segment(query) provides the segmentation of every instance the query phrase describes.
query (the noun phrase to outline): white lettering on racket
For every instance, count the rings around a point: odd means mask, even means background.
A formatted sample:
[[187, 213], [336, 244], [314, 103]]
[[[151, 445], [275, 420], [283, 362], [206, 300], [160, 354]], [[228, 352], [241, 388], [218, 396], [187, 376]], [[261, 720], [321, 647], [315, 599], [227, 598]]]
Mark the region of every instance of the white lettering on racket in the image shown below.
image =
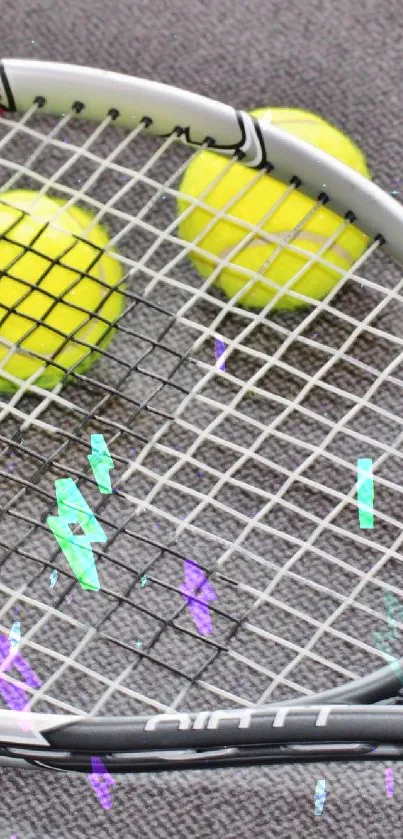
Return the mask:
[[[261, 714], [262, 709], [247, 709], [235, 710], [221, 710], [210, 712], [201, 712], [193, 716], [185, 713], [156, 715], [146, 720], [144, 726], [144, 731], [153, 731], [167, 724], [177, 724], [177, 730], [215, 730], [220, 727], [220, 723], [229, 720], [238, 720], [238, 728], [250, 728], [253, 722], [262, 721]], [[272, 727], [283, 727], [290, 712], [295, 711], [299, 715], [303, 714], [310, 715], [316, 712], [315, 726], [322, 727], [327, 725], [331, 713], [345, 707], [341, 705], [328, 705], [319, 707], [313, 706], [297, 707], [299, 708], [283, 707], [279, 708], [274, 715]]]
[[328, 718], [332, 708], [331, 706], [324, 706], [320, 711], [317, 717], [316, 724], [318, 727], [327, 725]]
[[221, 721], [230, 720], [238, 720], [238, 728], [249, 728], [252, 721], [252, 711], [248, 709], [228, 711], [201, 712], [194, 717], [185, 713], [156, 715], [147, 720], [144, 727], [144, 731], [152, 731], [168, 722], [173, 723], [177, 723], [178, 730], [190, 730], [217, 729]]
[[281, 707], [277, 712], [275, 718], [273, 722], [273, 727], [281, 727], [284, 725], [286, 717], [290, 709], [286, 707], [285, 708]]

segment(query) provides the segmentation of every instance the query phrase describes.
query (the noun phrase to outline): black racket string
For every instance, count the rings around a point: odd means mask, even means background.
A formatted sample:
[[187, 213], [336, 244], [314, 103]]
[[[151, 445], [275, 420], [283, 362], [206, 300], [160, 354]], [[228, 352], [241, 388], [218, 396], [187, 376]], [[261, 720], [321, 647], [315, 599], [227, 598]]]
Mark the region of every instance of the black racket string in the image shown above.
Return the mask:
[[[78, 436], [80, 430], [82, 429], [92, 420], [100, 421], [107, 426], [109, 420], [101, 415], [101, 409], [105, 406], [105, 402], [114, 398], [115, 397], [122, 397], [122, 393], [119, 392], [119, 387], [113, 388], [106, 385], [95, 380], [92, 380], [94, 384], [99, 385], [102, 389], [107, 391], [107, 395], [104, 396], [103, 400], [84, 417], [79, 425], [75, 427], [74, 431], [77, 435], [75, 442], [82, 446], [84, 442]], [[132, 415], [133, 423], [143, 410], [149, 411], [153, 411], [153, 408], [149, 404], [141, 403], [134, 411]], [[111, 561], [106, 551], [94, 547], [94, 552], [101, 561]], [[236, 633], [237, 629], [242, 623], [249, 610], [246, 610], [242, 617], [236, 622], [234, 622], [233, 633], [228, 637], [228, 641]], [[73, 441], [69, 439], [63, 442], [57, 451], [57, 456], [60, 457], [67, 448], [69, 444]], [[35, 485], [35, 481], [41, 477], [41, 472], [38, 470], [32, 477], [29, 488]], [[214, 573], [214, 567], [210, 569], [205, 568], [203, 569], [207, 578], [212, 576]], [[151, 346], [148, 351], [144, 353], [144, 355], [142, 359], [138, 361], [133, 369], [136, 369], [148, 354], [152, 352]], [[110, 538], [108, 541], [108, 546], [117, 538], [120, 531], [116, 531]], [[214, 647], [217, 642], [212, 639], [205, 638], [204, 642]], [[177, 619], [177, 615], [176, 615], [164, 624], [161, 631], [163, 631], [172, 621]], [[134, 293], [133, 296], [135, 297], [138, 304], [144, 304], [144, 299]], [[107, 500], [101, 499], [99, 506], [99, 510], [101, 514]], [[160, 390], [163, 390], [164, 386], [173, 383], [166, 380], [160, 383]], [[159, 546], [161, 553], [167, 550], [171, 550], [169, 544], [165, 546]], [[187, 358], [186, 354], [181, 356], [178, 365], [178, 370], [183, 362]], [[87, 476], [83, 477], [83, 473], [76, 473], [78, 477], [78, 480], [88, 480]], [[175, 317], [170, 311], [169, 315], [171, 319], [171, 326], [174, 325]], [[168, 414], [163, 419], [175, 421], [175, 418]], [[91, 375], [87, 374], [84, 379], [91, 384]], [[47, 462], [43, 469], [51, 468], [50, 467], [55, 464]], [[131, 652], [141, 656], [138, 649], [132, 648]], [[186, 608], [186, 604], [182, 603], [180, 613], [182, 613]], [[10, 442], [2, 434], [1, 439], [7, 444]], [[233, 623], [234, 619], [234, 615], [226, 615]], [[214, 612], [218, 607], [211, 603], [211, 608]], [[158, 661], [158, 665], [167, 666], [165, 662]], [[227, 647], [219, 647], [217, 654], [218, 655], [220, 650], [223, 651]], [[155, 545], [156, 540], [149, 540], [149, 544]], [[14, 445], [18, 445], [18, 437], [16, 437], [14, 441]], [[118, 608], [118, 602], [114, 602], [113, 608]], [[152, 302], [147, 301], [147, 305], [156, 306]], [[41, 516], [41, 524], [45, 523], [43, 522], [45, 514]], [[118, 436], [113, 436], [112, 441], [118, 440]], [[161, 308], [160, 311], [165, 315], [168, 313]], [[232, 581], [232, 584], [235, 588], [237, 585], [236, 581]], [[199, 672], [197, 678], [201, 679], [202, 672]], [[131, 516], [129, 516], [129, 519], [125, 522], [124, 527], [126, 527]], [[56, 549], [53, 558], [55, 559], [58, 553]], [[113, 642], [116, 643], [123, 643], [117, 639]], [[114, 455], [117, 461], [119, 460], [119, 455]], [[160, 584], [167, 585], [165, 582], [160, 580]], [[128, 377], [132, 371], [132, 370], [126, 372]], [[138, 535], [137, 533], [135, 538], [144, 538]], [[145, 338], [141, 335], [137, 335], [138, 338]], [[23, 451], [25, 451], [30, 454], [29, 450], [25, 450], [21, 447]], [[128, 422], [124, 431], [127, 432]], [[148, 402], [152, 401], [152, 397], [146, 401]], [[67, 575], [73, 577], [71, 576], [66, 568]], [[197, 591], [195, 594], [195, 599], [197, 599]], [[158, 344], [154, 343], [154, 349]], [[150, 375], [150, 371], [147, 371], [147, 375]], [[77, 378], [79, 378], [81, 374], [77, 374]], [[75, 474], [73, 468], [71, 474]], [[184, 558], [182, 554], [181, 558], [182, 562]], [[123, 432], [116, 432], [117, 435]], [[13, 550], [10, 546], [10, 553]], [[134, 292], [129, 292], [129, 296]], [[170, 327], [166, 327], [168, 332]], [[22, 539], [27, 539], [25, 535]], [[210, 662], [205, 664], [207, 667]], [[140, 442], [149, 442], [147, 440]], [[64, 429], [62, 433], [66, 433]], [[52, 567], [52, 563], [50, 563], [50, 567]], [[226, 582], [229, 582], [228, 577]], [[137, 606], [139, 604], [132, 604]], [[191, 391], [187, 391], [188, 394]], [[9, 478], [9, 475], [5, 476]], [[189, 632], [188, 628], [186, 631]]]
[[[56, 463], [57, 463], [57, 460], [66, 448], [71, 442], [71, 435], [69, 435], [69, 439], [60, 445], [57, 451], [54, 456], [52, 464], [49, 463], [49, 461], [44, 463], [41, 469], [38, 469], [36, 473], [34, 474], [30, 483], [32, 487], [32, 484], [36, 481], [40, 479], [41, 474], [45, 471], [47, 467]], [[91, 414], [87, 414], [83, 419], [78, 427], [73, 432], [77, 434], [80, 429], [83, 428], [86, 423], [92, 418], [97, 419], [97, 409], [102, 408], [102, 403], [96, 407], [92, 410]], [[148, 404], [140, 404], [135, 412], [134, 411], [128, 421], [127, 425], [129, 425], [129, 422], [135, 420], [137, 414], [143, 409], [151, 410], [150, 409]], [[169, 314], [171, 321], [168, 325], [164, 331], [159, 337], [160, 342], [164, 336], [169, 330], [171, 326], [175, 319], [175, 315]], [[119, 395], [119, 385], [113, 392], [109, 391], [108, 395], [104, 398], [103, 403], [106, 399], [110, 399], [114, 395]], [[168, 382], [163, 380], [158, 387], [151, 396], [151, 397], [148, 401], [150, 402], [151, 400], [162, 387]], [[142, 358], [139, 359], [136, 364], [136, 367], [139, 367], [142, 362], [151, 350], [151, 348], [145, 351]], [[191, 350], [192, 345], [190, 345], [188, 353], [179, 358], [177, 367], [178, 369], [180, 365], [189, 353]], [[106, 502], [106, 499], [102, 499], [99, 504], [97, 510], [97, 514], [101, 511], [103, 507]], [[53, 567], [58, 551], [59, 550], [55, 549], [55, 553], [50, 562], [49, 567]], [[175, 616], [171, 618], [170, 623], [187, 607], [184, 603], [181, 608]], [[214, 569], [207, 571], [207, 569], [203, 569], [205, 573], [207, 579], [211, 576], [214, 571]], [[104, 559], [105, 556], [103, 551], [98, 549], [96, 552], [99, 558]], [[109, 547], [118, 534], [120, 531], [115, 531], [117, 532], [109, 539]], [[109, 614], [116, 608], [118, 601], [124, 598], [118, 598], [113, 605], [110, 610]], [[41, 518], [43, 525], [48, 514], [44, 513]], [[169, 545], [164, 546], [160, 546], [161, 552], [168, 549]], [[14, 446], [18, 445], [18, 437], [17, 435], [13, 442]], [[116, 432], [113, 439], [110, 443], [114, 442], [120, 432]], [[194, 599], [197, 601], [198, 588], [194, 593]], [[234, 628], [231, 635], [235, 634], [237, 624], [234, 624]], [[213, 642], [209, 641], [213, 647], [216, 646], [216, 642], [212, 641]], [[56, 305], [58, 299], [61, 298], [56, 298], [53, 305]], [[135, 577], [132, 585], [135, 585], [137, 581]], [[222, 649], [222, 645], [217, 645], [218, 649]], [[60, 605], [64, 598], [61, 598], [58, 605]], [[123, 382], [125, 377], [122, 377], [120, 384]], [[166, 628], [166, 624], [161, 630], [162, 631]], [[103, 621], [108, 617], [104, 615]], [[42, 102], [37, 104], [40, 106], [43, 104]], [[162, 311], [161, 307], [158, 307], [160, 312]], [[87, 379], [91, 379], [91, 377], [87, 375]], [[206, 662], [205, 666], [208, 666], [209, 662]], [[14, 545], [14, 548], [17, 549], [17, 545]], [[167, 314], [166, 310], [164, 310], [164, 314]], [[156, 346], [156, 342], [154, 342], [154, 346]], [[228, 577], [226, 582], [229, 582]], [[130, 374], [127, 372], [126, 376]], [[214, 605], [212, 609], [214, 612]], [[54, 260], [53, 264], [56, 264]], [[66, 338], [66, 344], [68, 339]], [[77, 480], [77, 486], [79, 483]], [[129, 515], [128, 519], [129, 521], [130, 517]], [[184, 559], [183, 555], [181, 559]], [[133, 271], [130, 272], [132, 275]], [[166, 418], [169, 419], [168, 415]], [[174, 369], [172, 375], [175, 371]], [[147, 574], [147, 569], [145, 569]], [[140, 579], [140, 574], [138, 576]], [[127, 598], [128, 593], [126, 593]], [[32, 251], [33, 249], [31, 244]], [[77, 375], [80, 377], [80, 374]], [[113, 640], [116, 642], [116, 639]], [[78, 440], [78, 442], [82, 442]], [[146, 440], [143, 442], [147, 442]], [[24, 450], [22, 446], [22, 450]], [[27, 487], [29, 486], [27, 483]], [[39, 570], [39, 574], [41, 573]], [[116, 597], [116, 593], [114, 596]], [[204, 601], [200, 601], [201, 603]], [[228, 614], [228, 618], [230, 617]]]
[[[136, 653], [139, 658], [146, 657], [153, 659], [150, 650], [160, 635], [166, 628], [168, 624], [172, 624], [186, 608], [186, 603], [183, 603], [175, 615], [161, 627], [159, 633], [156, 633], [153, 644], [150, 644], [148, 649], [140, 650], [134, 645], [130, 648], [127, 644], [123, 644], [117, 637], [113, 638], [112, 637], [100, 632], [100, 636], [106, 640], [124, 647], [132, 653]], [[49, 466], [57, 464], [57, 461], [63, 451], [72, 441], [77, 443], [83, 445], [82, 439], [77, 436], [70, 434], [68, 440], [62, 443], [55, 454], [52, 462], [46, 461], [41, 468], [37, 470], [32, 477], [31, 481], [26, 483], [27, 489], [31, 488], [40, 479], [41, 475]], [[174, 539], [171, 544], [160, 545], [157, 540], [149, 538], [136, 534], [137, 537], [142, 539], [150, 545], [158, 548], [161, 555], [166, 551], [170, 550], [173, 553], [182, 561], [187, 557], [178, 551], [173, 551]], [[102, 622], [106, 620], [118, 606], [121, 601], [128, 600], [131, 591], [126, 592], [125, 596], [120, 595], [114, 591], [113, 593], [106, 589], [106, 594], [112, 594], [113, 598], [113, 602], [108, 613], [103, 615]], [[227, 649], [227, 644], [225, 647], [213, 639], [205, 639], [205, 642], [212, 647], [212, 658], [204, 663], [203, 669], [208, 667], [217, 654]], [[228, 639], [228, 644], [231, 637], [235, 635], [238, 626], [241, 624], [249, 610], [236, 622], [235, 622], [232, 616], [224, 613], [227, 619], [234, 624], [233, 629]], [[101, 497], [96, 508], [97, 517], [104, 525], [106, 522], [100, 513], [107, 503], [108, 499]], [[144, 574], [151, 578], [147, 567], [139, 571], [134, 577], [131, 589], [136, 585]], [[91, 413], [86, 416], [75, 430], [77, 434], [91, 417], [97, 418], [96, 407]], [[55, 548], [54, 554], [48, 562], [42, 562], [49, 570], [54, 567], [59, 550]], [[110, 561], [110, 557], [100, 548], [94, 548], [94, 553], [96, 553], [99, 560], [106, 560]], [[72, 472], [76, 479], [77, 486], [80, 486], [80, 481], [88, 479], [88, 476], [76, 471], [66, 469]], [[131, 423], [142, 409], [149, 407], [146, 403], [138, 407], [128, 420], [127, 426], [129, 427]], [[178, 368], [185, 358], [190, 358], [191, 347], [190, 345], [188, 352], [180, 357], [177, 366]], [[119, 535], [119, 529], [108, 539], [108, 548]], [[71, 588], [57, 601], [57, 608], [61, 605], [70, 592]], [[225, 579], [227, 583], [236, 587], [236, 582], [231, 580], [227, 575], [220, 575]], [[214, 569], [209, 570], [203, 567], [203, 570], [207, 579], [214, 573]], [[204, 605], [204, 600], [198, 600], [198, 592], [199, 586], [194, 593], [194, 600], [198, 601], [201, 605]], [[67, 568], [62, 573], [74, 581], [74, 577]], [[168, 665], [162, 661], [155, 659], [155, 662], [160, 666], [170, 669]], [[111, 446], [121, 432], [116, 432], [114, 438], [107, 440]], [[167, 380], [164, 380], [157, 385], [159, 390], [166, 384], [171, 382]], [[43, 526], [45, 526], [48, 511], [41, 516]], [[135, 513], [131, 512], [125, 524], [121, 524], [121, 529], [125, 528], [129, 520]], [[19, 552], [19, 546], [15, 544], [8, 550]], [[212, 604], [211, 610], [223, 614], [221, 610]], [[13, 439], [13, 446], [18, 448], [18, 439]], [[120, 394], [119, 384], [115, 389], [114, 394]], [[176, 317], [170, 312], [171, 322], [172, 324]], [[161, 341], [171, 324], [163, 331], [165, 332], [160, 337]], [[131, 605], [141, 609], [138, 603], [131, 602]], [[196, 680], [202, 676], [202, 670], [196, 675]], [[97, 625], [93, 623], [93, 628], [99, 629], [100, 621]], [[166, 415], [165, 419], [174, 420], [170, 415]], [[133, 662], [133, 670], [136, 666], [138, 660]], [[140, 358], [136, 365], [137, 366], [144, 360]], [[160, 580], [159, 582], [162, 586], [166, 585], [165, 582]], [[38, 572], [37, 577], [41, 576], [42, 568]], [[90, 473], [90, 467], [85, 466], [85, 469]], [[111, 398], [113, 394], [109, 393], [107, 398]], [[25, 451], [24, 447], [21, 443], [21, 450]], [[7, 558], [7, 554], [4, 555], [3, 561]], [[157, 390], [151, 395], [153, 396], [159, 391]], [[7, 442], [1, 434], [0, 438]], [[150, 564], [154, 562], [156, 558], [155, 556]], [[28, 538], [24, 535], [24, 542]], [[147, 439], [140, 441], [146, 443]], [[139, 441], [136, 435], [136, 442], [140, 442]], [[37, 561], [36, 557], [30, 557]], [[147, 614], [147, 608], [143, 609]], [[185, 671], [181, 675], [186, 676]], [[185, 633], [190, 631], [184, 629]], [[35, 577], [30, 581], [34, 582]], [[164, 314], [168, 314], [165, 309]], [[3, 544], [4, 549], [7, 546]]]
[[[124, 373], [121, 378], [114, 387], [108, 386], [106, 395], [91, 411], [87, 413], [73, 431], [66, 435], [67, 439], [62, 442], [54, 454], [52, 461], [45, 461], [33, 475], [30, 481], [26, 483], [26, 488], [31, 490], [49, 467], [58, 466], [58, 461], [67, 447], [73, 443], [83, 446], [83, 441], [78, 435], [92, 419], [100, 421], [101, 417], [99, 412], [108, 400], [121, 396], [121, 389], [130, 373], [139, 368], [152, 350], [159, 347], [166, 351], [167, 347], [163, 340], [171, 328], [175, 325], [176, 315], [160, 305], [146, 301], [150, 308], [165, 315], [168, 322], [156, 340], [150, 340], [150, 346], [136, 362], [134, 366]], [[186, 359], [193, 362], [191, 355], [193, 344], [190, 344], [186, 353], [179, 354], [175, 349], [169, 348], [169, 352], [178, 357], [176, 365], [172, 370], [170, 379], [155, 375], [158, 385], [145, 402], [141, 403], [133, 409], [132, 413], [128, 416], [124, 433], [134, 424], [137, 417], [143, 410], [154, 412], [166, 420], [175, 422], [175, 417], [168, 413], [163, 414], [152, 407], [151, 402], [166, 385], [173, 385], [172, 378]], [[105, 593], [113, 596], [113, 602], [109, 610], [102, 618], [102, 622], [106, 621], [113, 613], [121, 602], [129, 602], [130, 592], [138, 583], [144, 574], [151, 580], [149, 569], [145, 566], [137, 575], [133, 573], [133, 582], [129, 590], [123, 596], [105, 589]], [[155, 540], [137, 535], [141, 539], [160, 550], [160, 555], [169, 550], [177, 555], [183, 563], [185, 555], [173, 551], [174, 539], [169, 543], [162, 545]], [[132, 652], [136, 652], [139, 657], [152, 657], [148, 649], [139, 650], [136, 646], [130, 647], [125, 645], [117, 639], [99, 632], [101, 637], [115, 644], [119, 644]], [[87, 464], [84, 469], [85, 474], [70, 469], [64, 464], [64, 471], [74, 475], [76, 485], [80, 487], [84, 481], [91, 481], [89, 474], [91, 470]], [[213, 658], [220, 652], [227, 648], [212, 639], [204, 639], [212, 648], [212, 659], [206, 662], [205, 667], [212, 663]], [[160, 631], [155, 635], [154, 644], [165, 629], [185, 611], [187, 603], [183, 603], [175, 615], [161, 627]], [[108, 499], [101, 496], [95, 508], [96, 516], [103, 524], [107, 524], [102, 515], [102, 511], [108, 503]], [[121, 525], [121, 529], [115, 531], [108, 540], [108, 549], [112, 547], [113, 542], [125, 528], [130, 520], [135, 515], [132, 511], [128, 516], [126, 522]], [[17, 431], [12, 443], [14, 448], [21, 448], [21, 452], [32, 453], [22, 445], [23, 432]], [[128, 295], [133, 298], [130, 306], [126, 308], [125, 315], [140, 303], [144, 304], [144, 300], [133, 292]], [[93, 549], [97, 559], [103, 561], [112, 561], [108, 554], [98, 547]], [[54, 552], [47, 565], [50, 571], [55, 565], [59, 550], [56, 546]], [[93, 381], [90, 374], [84, 375], [71, 371], [76, 378], [90, 383]], [[202, 581], [195, 589], [193, 599], [204, 606], [204, 601], [198, 598], [198, 594], [203, 585]], [[63, 594], [57, 603], [57, 607], [61, 606], [76, 583]], [[237, 621], [228, 639], [228, 643], [247, 614], [247, 611], [244, 616]], [[111, 447], [123, 432], [118, 430], [112, 438], [108, 438], [108, 443]], [[190, 396], [191, 391], [175, 381], [175, 388]], [[39, 523], [45, 527], [47, 518], [52, 509], [52, 508], [42, 514]], [[207, 580], [214, 574], [215, 569], [209, 569], [201, 566]], [[219, 607], [212, 605], [211, 610], [223, 614], [232, 623], [233, 619], [230, 615], [222, 612]], [[136, 433], [134, 442], [148, 444], [148, 438], [142, 438]], [[62, 572], [73, 581], [74, 577], [67, 568]], [[235, 582], [231, 580], [225, 575], [220, 575], [231, 585], [236, 586]], [[15, 544], [9, 549], [10, 553], [14, 550], [18, 551], [19, 545]], [[61, 256], [56, 260], [51, 261], [53, 266], [60, 264]], [[145, 337], [140, 333], [132, 333], [134, 337], [141, 338]], [[101, 622], [93, 624], [93, 628], [98, 629]], [[7, 443], [7, 439], [0, 434], [0, 439]], [[141, 609], [140, 605], [132, 602], [131, 605]], [[113, 491], [118, 494], [119, 490], [116, 484]], [[6, 510], [0, 511], [0, 517], [5, 515]], [[164, 666], [164, 662], [155, 660], [159, 665]], [[128, 277], [123, 277], [122, 285], [126, 282]], [[41, 577], [42, 569], [38, 571], [37, 577]], [[158, 557], [157, 555], [150, 563], [151, 566]], [[119, 322], [115, 321], [112, 326], [119, 326]], [[35, 252], [31, 242], [30, 251]], [[70, 334], [66, 339], [66, 344], [71, 338]], [[133, 670], [138, 662], [133, 661]], [[160, 580], [159, 583], [164, 586], [165, 582]], [[36, 577], [32, 577], [31, 583], [35, 581]], [[120, 560], [113, 559], [118, 565]], [[5, 553], [3, 560], [8, 559]], [[120, 457], [114, 456], [118, 462]], [[55, 304], [61, 297], [55, 299]], [[110, 355], [110, 353], [102, 352], [106, 355]], [[194, 361], [195, 368], [198, 362]], [[22, 538], [26, 541], [27, 535]], [[148, 613], [145, 607], [143, 612]], [[85, 276], [91, 276], [86, 272]], [[202, 673], [197, 674], [200, 678]], [[95, 481], [91, 482], [96, 486]]]

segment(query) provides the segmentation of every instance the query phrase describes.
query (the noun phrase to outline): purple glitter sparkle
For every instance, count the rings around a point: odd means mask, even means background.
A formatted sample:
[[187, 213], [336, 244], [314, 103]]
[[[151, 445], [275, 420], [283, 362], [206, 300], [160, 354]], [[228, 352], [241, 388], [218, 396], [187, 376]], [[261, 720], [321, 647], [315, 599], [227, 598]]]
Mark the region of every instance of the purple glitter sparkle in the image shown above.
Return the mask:
[[[226, 345], [224, 341], [221, 339], [216, 338], [215, 341], [215, 358], [217, 362], [221, 356], [222, 356], [226, 349]], [[225, 372], [225, 361], [224, 361], [219, 365], [219, 369]]]
[[185, 598], [193, 619], [200, 634], [205, 635], [209, 634], [213, 631], [211, 619], [209, 610], [208, 601], [217, 599], [217, 595], [202, 571], [196, 563], [190, 560], [184, 560], [184, 583], [180, 588], [181, 593]]
[[93, 756], [91, 758], [92, 773], [87, 776], [101, 804], [104, 809], [110, 809], [112, 806], [111, 796], [107, 787], [113, 785], [117, 782], [110, 774], [102, 762], [99, 757]]
[[[9, 671], [15, 667], [20, 673], [26, 684], [33, 688], [40, 688], [41, 682], [36, 674], [30, 667], [21, 654], [12, 649], [10, 639], [6, 636], [0, 634], [0, 671]], [[9, 708], [21, 711], [29, 708], [29, 700], [27, 695], [21, 687], [8, 683], [0, 677], [0, 691]]]
[[[0, 634], [0, 672], [10, 670], [15, 667], [18, 669], [22, 677], [29, 686], [33, 688], [40, 688], [41, 682], [36, 674], [21, 655], [15, 648], [13, 650], [9, 637]], [[10, 709], [17, 710], [21, 712], [19, 720], [20, 727], [24, 731], [32, 730], [32, 722], [30, 718], [30, 702], [28, 697], [23, 688], [7, 682], [0, 675], [0, 693]]]
[[386, 768], [385, 771], [385, 784], [387, 797], [392, 797], [393, 795], [394, 783], [393, 772], [391, 768]]

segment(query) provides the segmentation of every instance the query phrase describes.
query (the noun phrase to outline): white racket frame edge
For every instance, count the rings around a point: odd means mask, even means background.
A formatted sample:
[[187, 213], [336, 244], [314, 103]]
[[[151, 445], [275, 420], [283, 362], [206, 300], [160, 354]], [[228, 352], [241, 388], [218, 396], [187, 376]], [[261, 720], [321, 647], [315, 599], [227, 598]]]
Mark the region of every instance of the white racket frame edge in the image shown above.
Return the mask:
[[329, 196], [329, 207], [343, 216], [347, 207], [356, 216], [357, 224], [364, 232], [373, 237], [380, 235], [385, 239], [385, 251], [393, 258], [403, 263], [403, 206], [374, 183], [331, 156], [269, 123], [268, 115], [263, 122], [243, 111], [194, 93], [161, 83], [95, 68], [52, 62], [10, 58], [2, 60], [0, 67], [0, 106], [26, 114], [38, 96], [45, 98], [44, 112], [57, 116], [68, 113], [75, 102], [82, 102], [85, 107], [76, 117], [101, 122], [112, 108], [118, 111], [117, 124], [131, 129], [147, 116], [153, 121], [146, 131], [157, 136], [170, 136], [177, 126], [185, 130], [183, 138], [191, 146], [201, 146], [210, 135], [214, 141], [214, 151], [228, 157], [239, 151], [243, 154], [242, 163], [257, 169], [269, 162], [274, 166], [277, 176], [287, 182], [294, 176], [303, 177], [301, 191], [315, 198], [322, 192]]

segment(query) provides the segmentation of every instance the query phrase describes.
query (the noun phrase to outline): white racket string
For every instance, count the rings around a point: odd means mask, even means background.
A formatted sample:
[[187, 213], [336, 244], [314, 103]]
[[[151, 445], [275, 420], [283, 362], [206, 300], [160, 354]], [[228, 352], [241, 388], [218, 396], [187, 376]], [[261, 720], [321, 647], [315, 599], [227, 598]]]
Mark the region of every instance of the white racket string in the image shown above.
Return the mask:
[[[395, 462], [400, 465], [402, 432], [400, 371], [403, 341], [396, 327], [403, 277], [388, 265], [386, 282], [379, 267], [380, 243], [375, 240], [348, 272], [338, 269], [323, 256], [351, 224], [346, 218], [315, 254], [299, 246], [301, 230], [324, 204], [320, 198], [294, 229], [279, 235], [261, 229], [299, 187], [294, 181], [273, 206], [262, 210], [260, 224], [249, 224], [233, 215], [235, 202], [268, 175], [261, 169], [238, 196], [230, 198], [191, 243], [182, 241], [177, 229], [195, 208], [210, 210], [209, 193], [238, 161], [235, 156], [181, 215], [176, 211], [180, 180], [195, 152], [186, 148], [180, 130], [159, 141], [147, 136], [147, 119], [130, 131], [115, 126], [112, 112], [97, 126], [76, 119], [75, 109], [55, 120], [38, 103], [20, 119], [10, 114], [0, 117], [0, 165], [3, 189], [37, 189], [36, 205], [44, 195], [65, 199], [51, 223], [62, 231], [65, 209], [83, 206], [94, 215], [81, 235], [83, 239], [101, 222], [111, 234], [104, 251], [124, 267], [119, 287], [126, 299], [111, 345], [103, 349], [79, 336], [83, 321], [71, 332], [60, 330], [66, 346], [72, 341], [101, 357], [87, 373], [68, 370], [72, 379], [49, 390], [37, 384], [44, 366], [24, 382], [6, 369], [15, 352], [24, 350], [1, 337], [0, 374], [18, 388], [0, 399], [1, 476], [4, 483], [0, 507], [0, 630], [7, 636], [16, 603], [22, 614], [21, 654], [40, 675], [40, 688], [25, 686], [14, 670], [0, 674], [6, 683], [27, 690], [30, 710], [93, 714], [162, 712], [232, 704], [248, 707], [287, 697], [305, 696], [365, 674], [391, 658], [375, 649], [372, 633], [386, 624], [382, 601], [385, 591], [403, 595], [399, 580], [403, 527], [396, 513], [402, 491]], [[71, 476], [109, 538], [105, 544], [92, 544], [101, 584], [100, 592], [82, 592], [45, 522], [56, 511], [55, 480]], [[280, 287], [262, 275], [284, 249], [308, 260], [296, 276], [301, 279], [316, 261], [340, 273], [340, 283], [321, 301], [310, 299], [311, 308], [280, 314], [274, 309], [285, 289], [296, 301], [304, 297], [288, 284]], [[239, 301], [256, 279], [256, 273], [232, 262], [243, 248], [257, 240], [276, 246], [257, 274], [276, 294], [261, 311], [242, 308]], [[209, 258], [216, 266], [208, 278], [198, 276], [186, 257], [207, 255], [202, 239], [223, 219], [243, 229], [244, 237], [233, 249]], [[357, 526], [356, 457], [372, 457], [377, 490], [374, 509], [377, 524], [370, 537]], [[182, 591], [185, 562], [196, 562], [217, 596], [206, 604], [200, 582], [191, 599], [209, 611], [214, 631], [204, 635], [197, 629]], [[101, 497], [87, 460], [91, 433], [102, 433], [114, 462], [113, 495]], [[228, 264], [246, 283], [229, 301], [214, 288], [215, 281]], [[364, 358], [359, 341], [378, 343], [380, 356]], [[95, 312], [80, 299], [71, 304], [90, 321]], [[60, 577], [55, 591], [49, 588], [48, 576], [56, 566]], [[218, 363], [213, 355], [216, 338], [226, 345]], [[46, 290], [52, 308], [62, 299]], [[27, 336], [39, 326], [35, 319], [27, 327]], [[378, 493], [396, 501], [378, 503]], [[105, 297], [113, 290], [104, 282]], [[26, 296], [33, 290], [28, 278]]]

